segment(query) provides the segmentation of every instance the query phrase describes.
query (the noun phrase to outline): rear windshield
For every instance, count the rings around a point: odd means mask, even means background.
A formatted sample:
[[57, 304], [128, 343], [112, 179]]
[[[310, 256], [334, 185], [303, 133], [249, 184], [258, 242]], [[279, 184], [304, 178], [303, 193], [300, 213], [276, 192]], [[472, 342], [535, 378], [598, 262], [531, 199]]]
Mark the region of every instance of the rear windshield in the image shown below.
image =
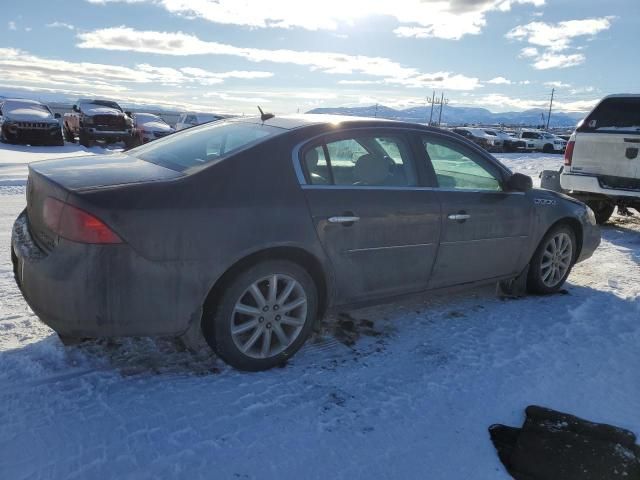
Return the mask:
[[127, 152], [131, 156], [174, 170], [182, 172], [214, 162], [286, 131], [280, 128], [259, 124], [223, 121], [183, 130], [175, 134], [142, 146], [133, 149]]
[[579, 128], [578, 131], [601, 131], [622, 132], [629, 131], [637, 134], [640, 129], [640, 97], [629, 98], [621, 97], [614, 97], [603, 100], [586, 119]]

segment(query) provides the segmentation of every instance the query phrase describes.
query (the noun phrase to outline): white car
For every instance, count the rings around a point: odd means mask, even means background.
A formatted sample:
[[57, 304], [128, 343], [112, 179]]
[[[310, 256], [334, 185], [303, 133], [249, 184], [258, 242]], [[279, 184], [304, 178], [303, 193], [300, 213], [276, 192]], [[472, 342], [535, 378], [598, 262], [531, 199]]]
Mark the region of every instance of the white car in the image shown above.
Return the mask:
[[138, 144], [143, 144], [168, 135], [175, 132], [175, 129], [165, 122], [163, 119], [156, 115], [148, 113], [134, 113], [133, 116], [135, 132], [135, 136]]
[[640, 211], [640, 95], [612, 95], [604, 98], [579, 125], [570, 138], [565, 154], [564, 166], [560, 176], [560, 184], [563, 190], [588, 204], [594, 211], [598, 223], [605, 223], [609, 218], [617, 204], [619, 211], [625, 212], [628, 206]]
[[219, 120], [223, 118], [222, 116], [212, 114], [200, 113], [183, 113], [176, 124], [176, 130], [181, 130], [206, 123]]
[[518, 135], [518, 138], [526, 142], [526, 149], [531, 150], [540, 151], [546, 153], [560, 153], [564, 152], [567, 144], [567, 141], [550, 133], [536, 130], [521, 130]]

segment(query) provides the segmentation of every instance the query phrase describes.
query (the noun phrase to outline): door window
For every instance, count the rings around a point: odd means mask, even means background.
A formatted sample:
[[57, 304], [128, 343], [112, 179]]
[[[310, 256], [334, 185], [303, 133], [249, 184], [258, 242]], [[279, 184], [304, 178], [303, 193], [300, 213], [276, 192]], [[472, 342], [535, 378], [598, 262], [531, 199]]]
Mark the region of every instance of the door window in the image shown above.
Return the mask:
[[305, 152], [303, 156], [303, 165], [307, 173], [307, 180], [312, 184], [325, 184], [359, 186], [417, 186], [417, 181], [414, 162], [411, 156], [409, 147], [404, 138], [397, 136], [374, 135], [368, 136], [364, 135], [351, 138], [345, 138], [317, 145]]
[[486, 162], [457, 145], [428, 138], [423, 138], [423, 143], [436, 175], [439, 187], [460, 190], [475, 190], [502, 191], [502, 187], [496, 175], [492, 174], [486, 166]]

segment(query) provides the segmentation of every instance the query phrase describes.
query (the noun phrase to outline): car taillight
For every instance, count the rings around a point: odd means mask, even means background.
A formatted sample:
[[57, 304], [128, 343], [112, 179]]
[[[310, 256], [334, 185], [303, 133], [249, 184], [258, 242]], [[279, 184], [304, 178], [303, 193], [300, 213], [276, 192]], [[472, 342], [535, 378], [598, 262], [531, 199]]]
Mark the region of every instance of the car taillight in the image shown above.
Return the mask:
[[118, 244], [123, 243], [122, 239], [103, 222], [96, 217], [78, 208], [51, 197], [47, 197], [44, 202], [43, 215], [44, 222], [50, 230], [65, 239], [81, 243], [96, 244]]
[[564, 156], [564, 165], [567, 166], [571, 166], [572, 162], [572, 158], [575, 144], [575, 141], [572, 140], [567, 143]]

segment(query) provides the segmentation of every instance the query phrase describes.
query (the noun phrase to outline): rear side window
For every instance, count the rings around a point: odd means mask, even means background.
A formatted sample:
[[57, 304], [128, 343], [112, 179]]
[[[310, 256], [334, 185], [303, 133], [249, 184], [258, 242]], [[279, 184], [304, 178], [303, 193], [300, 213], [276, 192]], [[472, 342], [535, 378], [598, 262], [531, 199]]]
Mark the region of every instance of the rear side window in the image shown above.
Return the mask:
[[241, 150], [257, 144], [286, 130], [262, 124], [257, 124], [237, 122], [217, 122], [198, 127], [194, 127], [128, 151], [128, 155], [181, 172], [217, 161]]
[[417, 185], [415, 166], [408, 144], [403, 137], [394, 135], [360, 135], [356, 137], [329, 141], [315, 146], [305, 151], [302, 158], [307, 177], [308, 183], [315, 185], [371, 186], [413, 186]]
[[462, 190], [476, 190], [503, 191], [496, 171], [492, 172], [484, 160], [467, 151], [459, 146], [449, 142], [423, 137], [423, 143], [436, 175], [439, 188]]
[[615, 97], [605, 99], [593, 110], [578, 129], [581, 132], [605, 131], [620, 132], [640, 133], [640, 97]]

